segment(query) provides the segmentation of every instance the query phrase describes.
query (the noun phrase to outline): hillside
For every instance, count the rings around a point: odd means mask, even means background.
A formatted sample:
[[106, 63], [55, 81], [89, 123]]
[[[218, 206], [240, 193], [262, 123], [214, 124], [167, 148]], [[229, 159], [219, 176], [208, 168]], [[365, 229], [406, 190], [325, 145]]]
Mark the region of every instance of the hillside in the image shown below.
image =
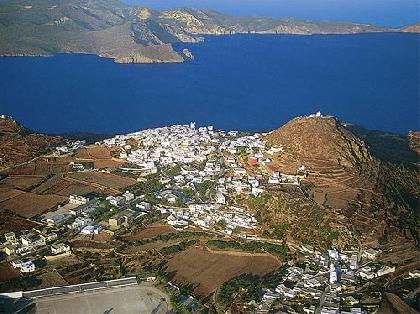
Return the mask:
[[398, 31], [398, 30], [362, 24], [304, 21], [291, 19], [258, 18], [254, 17], [229, 17], [210, 10], [184, 9], [161, 11], [150, 10], [146, 8], [128, 6], [116, 0], [107, 1], [103, 0], [34, 0], [29, 3], [23, 0], [5, 0], [0, 2], [0, 55], [7, 56], [45, 56], [57, 53], [90, 53], [105, 57], [113, 58], [116, 62], [127, 63], [146, 63], [183, 62], [185, 57], [173, 49], [172, 44], [176, 42], [195, 42], [203, 40], [202, 35], [246, 33], [276, 34], [280, 33], [293, 34], [340, 34], [389, 31]]
[[420, 33], [420, 24], [412, 24], [414, 25], [409, 25], [405, 27], [402, 28], [402, 31], [405, 32]]
[[33, 133], [21, 125], [11, 118], [3, 115], [0, 119], [0, 170], [31, 160], [31, 159], [46, 153], [51, 150], [61, 143], [63, 139], [60, 137], [56, 137]]
[[419, 194], [417, 170], [408, 168], [380, 159], [361, 138], [351, 131], [351, 127], [344, 125], [334, 117], [326, 116], [309, 116], [296, 118], [267, 136], [268, 145], [283, 146], [283, 151], [271, 157], [272, 161], [270, 167], [274, 170], [290, 173], [295, 171], [299, 165], [304, 165], [308, 171], [308, 176], [303, 182], [308, 188], [310, 196], [315, 200], [318, 205], [338, 210], [347, 217], [349, 221], [348, 225], [353, 227], [353, 231], [367, 241], [378, 241], [392, 240], [407, 235], [407, 231], [411, 231], [412, 237], [417, 238], [418, 228], [418, 218], [416, 212]]

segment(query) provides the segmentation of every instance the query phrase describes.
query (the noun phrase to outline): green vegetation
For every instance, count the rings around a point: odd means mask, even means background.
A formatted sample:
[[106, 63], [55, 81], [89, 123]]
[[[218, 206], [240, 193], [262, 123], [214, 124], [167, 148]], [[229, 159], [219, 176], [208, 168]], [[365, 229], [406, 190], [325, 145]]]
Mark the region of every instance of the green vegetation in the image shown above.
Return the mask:
[[224, 219], [220, 219], [216, 224], [215, 227], [220, 230], [222, 230], [226, 229], [227, 223], [226, 225], [226, 221]]
[[200, 232], [182, 231], [183, 232], [178, 232], [162, 234], [148, 239], [139, 240], [135, 241], [136, 245], [142, 245], [159, 241], [166, 241], [180, 239], [199, 237], [207, 237], [212, 236], [208, 233], [204, 232]]
[[284, 275], [286, 267], [282, 267], [275, 271], [262, 277], [250, 274], [244, 274], [234, 278], [224, 283], [219, 290], [216, 296], [216, 300], [224, 307], [230, 306], [234, 300], [243, 304], [255, 300], [259, 300], [262, 296], [262, 289], [267, 288], [274, 289], [279, 283], [280, 278]]
[[250, 197], [246, 199], [245, 206], [257, 212], [255, 215], [259, 223], [266, 225], [268, 228], [261, 234], [265, 237], [281, 240], [287, 236], [292, 237], [295, 241], [312, 245], [321, 248], [325, 248], [331, 245], [335, 240], [339, 239], [340, 233], [331, 224], [328, 209], [322, 208], [299, 195], [291, 194], [283, 192], [274, 192], [270, 193], [265, 193], [257, 197]]
[[181, 166], [178, 164], [172, 167], [166, 167], [161, 169], [161, 172], [167, 176], [171, 178], [175, 177], [176, 176], [181, 174]]
[[126, 189], [131, 192], [132, 192], [137, 195], [147, 194], [150, 197], [155, 193], [159, 191], [163, 188], [163, 184], [159, 181], [159, 174], [151, 174], [147, 176], [146, 177], [146, 181], [144, 182], [140, 182], [131, 186]]
[[263, 242], [252, 241], [246, 242], [229, 241], [219, 240], [209, 240], [206, 244], [210, 247], [224, 250], [227, 249], [232, 249], [239, 250], [252, 253], [262, 253], [266, 252], [277, 256], [283, 259], [287, 259], [287, 254], [288, 248], [285, 242], [280, 245]]
[[197, 240], [183, 240], [183, 241], [177, 244], [171, 246], [165, 247], [160, 250], [160, 253], [164, 255], [170, 255], [183, 251], [189, 247], [197, 243]]
[[102, 201], [99, 205], [99, 206], [95, 208], [95, 210], [90, 213], [90, 218], [96, 221], [109, 218], [117, 212], [118, 212], [118, 209], [110, 204], [108, 201]]
[[219, 290], [217, 297], [217, 301], [224, 306], [230, 305], [233, 300], [243, 303], [247, 303], [253, 300], [259, 300], [262, 296], [262, 283], [259, 277], [255, 275], [247, 274], [243, 274], [223, 284]]
[[209, 201], [215, 197], [215, 190], [216, 182], [212, 181], [203, 181], [205, 182], [195, 184], [196, 190], [198, 193], [200, 198], [202, 202]]
[[275, 226], [274, 229], [271, 234], [274, 238], [279, 239], [283, 239], [285, 235], [285, 231], [289, 228], [289, 226], [286, 222], [285, 224], [280, 224]]
[[6, 292], [9, 291], [21, 291], [26, 290], [33, 289], [40, 285], [41, 284], [41, 280], [37, 278], [30, 275], [29, 276], [25, 276], [20, 278], [15, 278], [0, 284], [0, 291]]
[[190, 188], [185, 187], [180, 190], [180, 191], [185, 197], [189, 199], [193, 199], [195, 196], [196, 192]]

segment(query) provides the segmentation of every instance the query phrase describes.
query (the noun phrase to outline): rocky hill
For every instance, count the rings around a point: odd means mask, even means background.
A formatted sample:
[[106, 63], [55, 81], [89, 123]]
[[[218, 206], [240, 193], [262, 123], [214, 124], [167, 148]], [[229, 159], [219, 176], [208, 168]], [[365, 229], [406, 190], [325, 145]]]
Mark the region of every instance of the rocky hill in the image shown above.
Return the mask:
[[412, 24], [414, 25], [409, 25], [405, 27], [404, 26], [401, 30], [404, 32], [419, 33], [420, 33], [420, 24]]
[[377, 241], [394, 240], [408, 235], [418, 241], [419, 221], [417, 211], [420, 192], [418, 186], [419, 178], [417, 169], [398, 165], [379, 158], [361, 138], [351, 131], [351, 127], [347, 126], [339, 121], [334, 117], [313, 115], [308, 117], [298, 117], [267, 136], [267, 143], [272, 146], [281, 146], [284, 150], [271, 157], [272, 161], [270, 167], [274, 170], [289, 173], [294, 172], [300, 165], [304, 165], [308, 171], [308, 175], [304, 182], [310, 196], [321, 206], [337, 210], [348, 219], [348, 226], [353, 227], [353, 231], [367, 241]]
[[348, 169], [353, 168], [360, 168], [364, 163], [368, 163], [374, 161], [365, 143], [340, 123], [335, 117], [327, 116], [315, 116], [295, 118], [278, 130], [270, 134], [268, 138], [269, 142], [285, 146], [289, 151], [301, 160], [313, 160], [318, 159]]
[[117, 62], [131, 63], [183, 62], [185, 57], [173, 50], [172, 44], [176, 42], [195, 42], [203, 40], [202, 35], [219, 34], [249, 33], [276, 34], [282, 33], [293, 34], [342, 34], [368, 32], [400, 31], [364, 24], [305, 21], [290, 19], [243, 17], [229, 17], [210, 10], [184, 9], [157, 11], [145, 8], [128, 6], [116, 0], [35, 0], [30, 2], [23, 0], [2, 0], [0, 6], [0, 55], [6, 56], [35, 55], [47, 56], [56, 53], [90, 53], [112, 58]]
[[60, 137], [50, 136], [34, 133], [24, 127], [11, 118], [6, 116], [0, 116], [0, 171], [12, 166], [29, 161], [31, 159], [46, 153], [53, 149], [64, 140]]

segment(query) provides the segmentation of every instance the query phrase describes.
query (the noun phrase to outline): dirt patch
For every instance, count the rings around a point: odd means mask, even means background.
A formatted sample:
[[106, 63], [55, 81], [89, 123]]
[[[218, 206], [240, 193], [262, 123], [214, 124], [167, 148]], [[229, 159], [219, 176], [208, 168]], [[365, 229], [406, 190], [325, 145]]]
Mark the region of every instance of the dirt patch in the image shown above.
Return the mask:
[[104, 187], [112, 189], [119, 190], [131, 185], [135, 184], [137, 181], [131, 178], [119, 176], [114, 174], [98, 172], [81, 172], [77, 173], [72, 173], [67, 176], [70, 178], [83, 183], [87, 183], [100, 187]]
[[122, 237], [123, 240], [130, 241], [135, 241], [139, 240], [152, 238], [163, 234], [174, 233], [177, 231], [171, 226], [167, 225], [152, 225], [150, 226], [149, 226], [144, 229], [137, 229], [134, 231]]
[[103, 231], [98, 234], [95, 234], [93, 237], [93, 241], [100, 242], [107, 242], [111, 240], [113, 235], [112, 234], [111, 232], [107, 232]]
[[42, 176], [24, 175], [22, 176], [10, 176], [0, 181], [0, 186], [15, 188], [22, 190], [29, 190], [33, 187], [41, 183], [46, 178]]
[[112, 246], [111, 245], [106, 243], [93, 241], [87, 240], [75, 240], [71, 242], [72, 248], [77, 249], [90, 249], [107, 250], [112, 248]]
[[0, 203], [13, 198], [24, 193], [21, 191], [16, 189], [6, 188], [0, 188]]
[[80, 149], [76, 152], [75, 157], [79, 159], [111, 159], [111, 152], [109, 148], [105, 146], [98, 146], [95, 145], [86, 147]]
[[66, 196], [73, 194], [81, 195], [85, 195], [91, 193], [95, 193], [99, 194], [103, 193], [103, 189], [96, 188], [92, 186], [88, 183], [80, 182], [73, 180], [68, 180], [60, 174], [54, 176], [40, 185], [32, 191], [41, 194], [56, 194]]
[[0, 208], [9, 210], [23, 217], [27, 218], [31, 218], [35, 216], [46, 212], [52, 209], [58, 205], [63, 203], [67, 201], [67, 197], [56, 195], [39, 195], [34, 193], [22, 192], [20, 194], [12, 198], [7, 199], [3, 201], [0, 201]]
[[37, 224], [33, 222], [23, 218], [17, 215], [10, 211], [6, 210], [1, 210], [0, 213], [0, 234], [2, 234], [13, 231], [17, 231], [28, 230], [33, 228], [37, 226]]
[[195, 292], [203, 297], [207, 297], [217, 289], [221, 285], [232, 278], [245, 273], [253, 274], [261, 276], [273, 271], [281, 265], [280, 261], [276, 258], [270, 255], [261, 255], [257, 256], [250, 254], [232, 254], [229, 252], [212, 252], [204, 247], [193, 247], [174, 256], [168, 263], [167, 272], [175, 272], [174, 280], [181, 283], [192, 284], [195, 288]]
[[94, 160], [94, 167], [95, 169], [114, 168], [118, 168], [122, 166], [124, 162], [111, 159], [104, 159], [102, 160]]
[[58, 287], [68, 285], [68, 282], [55, 270], [51, 270], [53, 271], [46, 272], [36, 277], [41, 280], [41, 284], [36, 289], [40, 289], [52, 287]]
[[5, 282], [12, 279], [20, 277], [20, 272], [14, 269], [13, 268], [9, 263], [1, 263], [0, 266], [0, 282]]

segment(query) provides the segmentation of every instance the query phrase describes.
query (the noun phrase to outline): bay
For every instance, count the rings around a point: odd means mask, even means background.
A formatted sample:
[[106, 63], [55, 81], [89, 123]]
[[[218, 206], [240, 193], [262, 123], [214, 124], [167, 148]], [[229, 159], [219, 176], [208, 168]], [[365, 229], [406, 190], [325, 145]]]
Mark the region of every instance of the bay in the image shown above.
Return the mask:
[[201, 44], [176, 44], [176, 50], [188, 48], [195, 57], [194, 61], [178, 64], [116, 64], [111, 60], [91, 55], [61, 54], [51, 57], [10, 57], [0, 58], [0, 113], [10, 115], [26, 126], [38, 132], [57, 133], [83, 131], [102, 133], [121, 133], [148, 128], [195, 121], [200, 125], [213, 125], [220, 129], [259, 130], [270, 130], [278, 127], [297, 115], [307, 115], [319, 110], [323, 113], [335, 115], [344, 121], [362, 125], [368, 128], [400, 133], [419, 128], [419, 34], [380, 33], [374, 34], [301, 36], [295, 35], [252, 35], [210, 36]]

